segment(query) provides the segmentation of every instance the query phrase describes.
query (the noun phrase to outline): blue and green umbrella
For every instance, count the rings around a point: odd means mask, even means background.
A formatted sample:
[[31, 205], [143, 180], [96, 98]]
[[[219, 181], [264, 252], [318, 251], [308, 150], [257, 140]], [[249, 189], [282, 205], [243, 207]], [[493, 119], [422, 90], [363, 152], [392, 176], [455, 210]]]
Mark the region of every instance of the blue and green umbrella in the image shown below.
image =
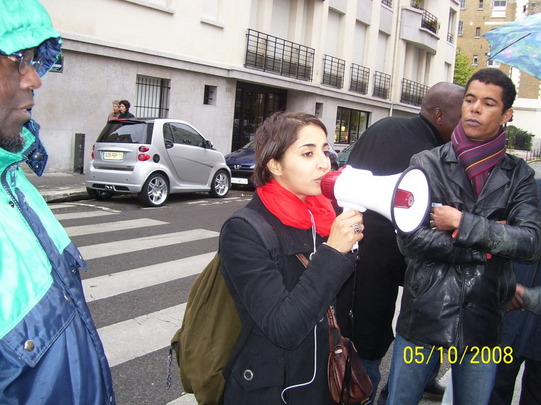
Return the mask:
[[541, 80], [541, 13], [531, 15], [503, 25], [483, 35], [489, 41], [491, 49], [490, 58], [492, 60], [501, 62], [516, 68]]

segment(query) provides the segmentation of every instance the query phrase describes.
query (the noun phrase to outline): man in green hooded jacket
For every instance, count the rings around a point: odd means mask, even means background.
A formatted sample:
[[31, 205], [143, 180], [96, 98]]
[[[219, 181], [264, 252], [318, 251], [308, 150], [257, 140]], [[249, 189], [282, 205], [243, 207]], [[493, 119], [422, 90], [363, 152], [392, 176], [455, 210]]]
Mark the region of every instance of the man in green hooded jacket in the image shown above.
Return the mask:
[[43, 173], [48, 156], [38, 137], [39, 127], [31, 118], [34, 91], [41, 87], [41, 78], [54, 64], [61, 50], [59, 34], [53, 30], [48, 13], [37, 0], [0, 0], [0, 340], [0, 404], [77, 404], [82, 405], [115, 404], [111, 375], [103, 347], [85, 301], [79, 271], [86, 268], [82, 257], [35, 187], [29, 182], [19, 164], [26, 162], [39, 176]]

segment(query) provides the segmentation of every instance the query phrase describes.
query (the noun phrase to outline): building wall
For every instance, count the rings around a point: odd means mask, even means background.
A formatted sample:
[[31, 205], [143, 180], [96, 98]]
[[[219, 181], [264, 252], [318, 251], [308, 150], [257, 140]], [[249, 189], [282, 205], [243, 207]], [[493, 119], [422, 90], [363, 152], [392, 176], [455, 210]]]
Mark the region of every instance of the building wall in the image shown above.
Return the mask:
[[[517, 89], [517, 98], [513, 107], [514, 112], [512, 124], [535, 135], [533, 146], [537, 150], [541, 145], [541, 130], [538, 124], [541, 117], [541, 81], [516, 69], [504, 64], [496, 63], [489, 65], [490, 47], [489, 43], [482, 35], [508, 22], [536, 12], [536, 1], [526, 0], [515, 0], [507, 1], [505, 12], [495, 13], [492, 7], [493, 2], [484, 0], [483, 8], [478, 8], [479, 0], [465, 0], [465, 8], [461, 9], [459, 18], [463, 23], [463, 34], [458, 40], [458, 49], [469, 57], [472, 64], [477, 70], [488, 67], [493, 67], [501, 70], [511, 77]], [[474, 56], [477, 56], [477, 64], [474, 63]]]
[[[34, 117], [42, 126], [42, 139], [51, 154], [47, 171], [70, 171], [73, 167], [75, 133], [85, 133], [85, 168], [88, 164], [92, 145], [104, 125], [114, 99], [128, 99], [134, 105], [137, 91], [136, 78], [141, 75], [170, 80], [169, 117], [185, 119], [194, 125], [224, 154], [231, 150], [236, 90], [239, 83], [249, 83], [287, 90], [287, 110], [315, 113], [316, 104], [321, 107], [318, 114], [329, 130], [329, 139], [332, 143], [338, 108], [342, 107], [369, 112], [369, 125], [389, 115], [410, 116], [419, 112], [418, 106], [400, 102], [402, 78], [407, 78], [427, 87], [440, 81], [452, 81], [455, 44], [447, 42], [447, 32], [457, 29], [449, 25], [449, 10], [458, 11], [458, 0], [425, 0], [423, 7], [438, 18], [439, 27], [437, 35], [414, 25], [410, 28], [415, 37], [413, 41], [403, 35], [402, 16], [411, 12], [411, 0], [394, 0], [389, 7], [380, 0], [200, 0], [82, 0], [73, 3], [59, 0], [41, 0], [51, 15], [54, 27], [61, 33], [63, 40], [63, 72], [45, 75], [42, 88], [37, 91]], [[313, 48], [315, 52], [312, 81], [305, 81], [244, 67], [248, 28]], [[337, 88], [321, 84], [323, 76], [323, 57], [327, 54], [345, 61], [344, 86]], [[371, 69], [368, 94], [349, 91], [352, 61]], [[375, 70], [391, 75], [390, 99], [372, 96]], [[204, 86], [215, 86], [214, 102], [210, 105], [203, 103]], [[360, 48], [357, 40], [364, 40]]]

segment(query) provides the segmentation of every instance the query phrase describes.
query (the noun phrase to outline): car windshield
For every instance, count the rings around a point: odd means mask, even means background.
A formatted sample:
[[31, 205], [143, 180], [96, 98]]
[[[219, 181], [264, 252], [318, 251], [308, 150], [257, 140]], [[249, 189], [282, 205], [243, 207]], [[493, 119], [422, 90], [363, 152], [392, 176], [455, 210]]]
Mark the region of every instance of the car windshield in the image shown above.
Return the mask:
[[254, 140], [251, 141], [242, 147], [241, 149], [254, 149]]
[[97, 140], [97, 142], [124, 143], [150, 144], [153, 124], [144, 122], [109, 122], [102, 131]]

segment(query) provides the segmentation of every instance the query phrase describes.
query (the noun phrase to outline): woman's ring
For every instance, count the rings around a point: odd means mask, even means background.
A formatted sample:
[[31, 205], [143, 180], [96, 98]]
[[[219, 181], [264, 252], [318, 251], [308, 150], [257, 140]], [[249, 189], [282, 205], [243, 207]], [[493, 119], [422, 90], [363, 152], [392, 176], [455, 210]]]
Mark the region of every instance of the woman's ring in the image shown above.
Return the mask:
[[355, 224], [351, 225], [352, 228], [354, 233], [357, 234], [361, 233], [362, 231], [362, 226], [357, 223], [353, 223]]

